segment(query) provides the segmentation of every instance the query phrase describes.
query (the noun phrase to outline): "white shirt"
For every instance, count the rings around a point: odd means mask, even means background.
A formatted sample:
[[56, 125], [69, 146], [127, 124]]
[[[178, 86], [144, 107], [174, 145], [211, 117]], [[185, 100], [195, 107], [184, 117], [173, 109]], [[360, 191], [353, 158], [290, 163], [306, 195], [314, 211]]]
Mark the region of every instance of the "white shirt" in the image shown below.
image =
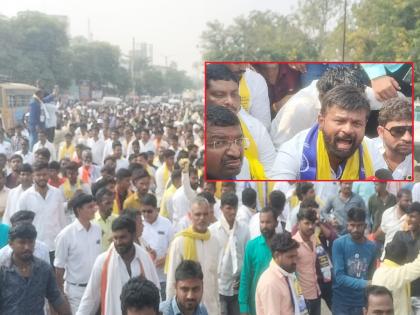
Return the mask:
[[20, 210], [25, 210], [23, 209], [19, 209], [17, 200], [18, 201], [20, 196], [24, 191], [21, 184], [16, 187], [10, 190], [8, 194], [6, 205], [6, 208], [3, 217], [2, 222], [6, 224], [10, 225], [10, 218], [11, 218], [13, 214]]
[[51, 161], [56, 161], [56, 150], [54, 144], [50, 142], [47, 140], [44, 145], [39, 140], [33, 147], [33, 148], [32, 152], [35, 153], [38, 149], [45, 148], [49, 150], [51, 155], [50, 160]]
[[96, 142], [93, 138], [89, 138], [87, 142], [87, 144], [90, 148], [92, 153], [92, 162], [99, 166], [102, 166], [104, 157], [104, 153], [105, 141], [99, 137], [97, 141]]
[[[168, 219], [158, 215], [157, 219], [151, 224], [144, 220], [143, 222], [144, 226], [142, 237], [156, 252], [158, 259], [166, 256], [169, 248], [170, 243], [172, 240], [174, 233], [172, 226], [172, 223]], [[156, 268], [160, 283], [166, 281], [166, 275], [164, 272], [164, 267]], [[157, 244], [154, 246], [152, 245]]]
[[[305, 141], [310, 129], [307, 129], [300, 132], [291, 139], [283, 144], [278, 151], [276, 159], [271, 171], [268, 175], [269, 179], [282, 180], [300, 180], [300, 170], [301, 166], [303, 149]], [[383, 164], [380, 159], [380, 154], [371, 139], [364, 137], [364, 140], [369, 151], [373, 166], [374, 171], [378, 169], [383, 168]], [[332, 178], [339, 178], [341, 174], [335, 174], [333, 170], [331, 170], [331, 174]]]
[[0, 143], [0, 153], [2, 153], [6, 155], [8, 159], [9, 159], [13, 152], [11, 143], [7, 141], [4, 141]]
[[38, 234], [38, 239], [44, 242], [48, 246], [50, 251], [55, 251], [55, 239], [59, 233], [66, 225], [66, 219], [64, 211], [64, 197], [60, 190], [49, 185], [45, 200], [35, 189], [34, 185], [21, 194], [18, 203], [18, 208], [28, 210], [35, 212], [35, 217], [33, 222]]
[[[164, 179], [165, 164], [161, 165], [156, 171], [155, 176], [156, 186], [156, 190], [155, 194], [159, 205], [160, 203], [160, 201], [164, 193], [167, 182]], [[171, 173], [168, 169], [168, 176], [169, 174], [167, 181], [168, 179], [169, 182]]]
[[[202, 302], [206, 307], [209, 314], [220, 314], [219, 294], [218, 283], [218, 265], [220, 249], [218, 240], [211, 234], [210, 239], [206, 241], [196, 240], [195, 243], [198, 263], [200, 262], [204, 277], [203, 282], [204, 291], [203, 293]], [[176, 269], [183, 259], [184, 245], [184, 237], [178, 236], [172, 242], [169, 251], [169, 260], [167, 276], [166, 294], [166, 298], [169, 299], [175, 296], [175, 271]]]
[[272, 142], [267, 130], [261, 122], [253, 117], [243, 109], [241, 109], [238, 114], [238, 117], [244, 122], [252, 136], [258, 148], [258, 154], [259, 160], [264, 167], [266, 175], [271, 169], [276, 157], [276, 153]]
[[150, 151], [155, 152], [155, 147], [153, 142], [150, 138], [149, 141], [147, 143], [143, 143], [143, 141], [141, 140], [139, 141], [140, 145], [140, 152], [146, 152]]
[[[289, 140], [301, 131], [311, 127], [317, 120], [318, 115], [321, 108], [321, 104], [319, 100], [319, 92], [316, 86], [318, 80], [314, 80], [308, 87], [302, 89], [290, 98], [279, 111], [271, 123], [270, 135], [276, 149], [278, 150], [282, 144]], [[382, 108], [382, 102], [377, 101], [373, 91], [370, 87], [366, 87], [365, 92], [370, 104], [371, 110], [377, 110]]]
[[382, 215], [381, 226], [382, 231], [385, 233], [385, 237], [384, 248], [393, 238], [396, 232], [400, 230], [406, 218], [406, 215], [404, 215], [400, 218], [397, 217], [397, 205], [394, 206], [384, 211]]
[[253, 211], [248, 207], [244, 205], [240, 205], [238, 208], [237, 214], [236, 217], [236, 221], [237, 221], [245, 225], [248, 225], [251, 218], [255, 213], [255, 211]]
[[121, 158], [117, 160], [116, 161], [116, 172], [120, 169], [124, 168], [127, 169], [128, 169], [129, 165], [129, 161], [127, 159]]
[[58, 109], [56, 104], [52, 103], [44, 103], [44, 108], [48, 114], [49, 115], [46, 115], [45, 123], [45, 127], [48, 128], [52, 128], [57, 126], [57, 118], [56, 113]]
[[415, 202], [420, 202], [420, 183], [415, 183], [412, 189], [412, 201]]
[[218, 279], [219, 289], [219, 293], [226, 296], [232, 296], [237, 294], [237, 290], [234, 290], [234, 281], [239, 279], [245, 252], [245, 247], [250, 237], [249, 233], [248, 226], [236, 221], [235, 234], [235, 244], [237, 264], [237, 270], [233, 270], [233, 265], [232, 256], [227, 247], [229, 240], [229, 235], [222, 226], [220, 221], [217, 221], [209, 227], [210, 232], [219, 242], [219, 246], [221, 250], [219, 257]]
[[110, 155], [113, 155], [112, 145], [113, 141], [112, 139], [108, 139], [104, 141], [104, 145], [102, 161], [107, 157]]
[[[34, 256], [50, 264], [49, 248], [46, 244], [38, 240], [35, 240], [35, 243], [33, 255]], [[12, 252], [13, 254], [13, 249], [11, 248], [9, 244], [7, 244], [7, 245], [0, 249], [0, 264], [1, 266], [2, 262], [11, 257]]]
[[[394, 180], [405, 180], [407, 176], [412, 176], [412, 165], [413, 157], [411, 153], [405, 157], [404, 161], [399, 164], [392, 173], [392, 176]], [[377, 138], [373, 138], [372, 141], [375, 145], [377, 149], [380, 153], [379, 157], [383, 164], [383, 169], [388, 169], [388, 167], [383, 155], [385, 153], [385, 149], [382, 138], [378, 137]]]
[[21, 149], [20, 151], [17, 151], [16, 154], [19, 154], [21, 157], [22, 155], [23, 163], [27, 163], [32, 165], [34, 161], [34, 155], [33, 153], [29, 151], [25, 154], [24, 154]]
[[88, 231], [76, 218], [74, 222], [64, 228], [58, 235], [55, 241], [56, 247], [54, 265], [55, 267], [65, 269], [64, 279], [71, 284], [87, 284], [95, 261], [97, 257], [102, 251], [101, 243], [102, 231], [99, 225], [91, 223]]
[[268, 89], [267, 84], [263, 76], [257, 72], [249, 68], [247, 68], [244, 74], [243, 74], [248, 87], [250, 92], [250, 104], [249, 112], [252, 116], [258, 119], [264, 126], [268, 131], [270, 128], [271, 122], [270, 103], [268, 93]]

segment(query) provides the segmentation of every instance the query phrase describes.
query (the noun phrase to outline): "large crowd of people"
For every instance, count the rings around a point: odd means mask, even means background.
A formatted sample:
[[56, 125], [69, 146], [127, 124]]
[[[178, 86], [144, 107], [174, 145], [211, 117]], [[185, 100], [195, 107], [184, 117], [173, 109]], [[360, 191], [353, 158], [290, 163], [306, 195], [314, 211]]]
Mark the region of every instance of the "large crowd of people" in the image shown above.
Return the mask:
[[[0, 314], [121, 315], [157, 314], [216, 315], [293, 315], [302, 314], [317, 315], [331, 312], [335, 315], [364, 314], [420, 314], [420, 185], [412, 182], [292, 182], [214, 181], [210, 179], [238, 179], [240, 172], [246, 173], [249, 179], [269, 175], [275, 165], [286, 167], [299, 178], [305, 178], [297, 157], [286, 164], [278, 162], [285, 144], [278, 147], [271, 141], [273, 134], [282, 133], [283, 127], [273, 128], [281, 112], [294, 98], [267, 108], [253, 99], [261, 89], [268, 93], [266, 80], [253, 69], [240, 66], [207, 65], [206, 130], [204, 135], [204, 108], [185, 101], [178, 105], [119, 105], [114, 107], [60, 104], [57, 88], [50, 94], [38, 90], [31, 101], [29, 116], [14, 129], [0, 131]], [[357, 87], [347, 85], [334, 87], [333, 74], [352, 75], [352, 69], [336, 68], [326, 72], [324, 85], [335, 91], [317, 100], [314, 108], [323, 111], [325, 123], [333, 110], [355, 111], [355, 116], [342, 124], [358, 125], [361, 118], [365, 119], [370, 105]], [[378, 132], [391, 133], [380, 138], [387, 153], [386, 137], [411, 138], [405, 99], [397, 99], [390, 94], [392, 101], [380, 108]], [[362, 152], [369, 144], [358, 142], [355, 148], [360, 149], [355, 172], [368, 178], [370, 160]], [[396, 139], [393, 148], [406, 160], [405, 147]], [[395, 174], [398, 168], [389, 160], [381, 167]], [[337, 147], [354, 146], [353, 139], [342, 138]], [[304, 124], [311, 119], [305, 115], [293, 119]], [[251, 78], [247, 85], [240, 81], [238, 74]], [[260, 97], [268, 100], [277, 93], [271, 92]], [[359, 107], [352, 107], [352, 100], [360, 101]], [[275, 117], [270, 111], [282, 107]], [[294, 143], [288, 154], [298, 149]]]

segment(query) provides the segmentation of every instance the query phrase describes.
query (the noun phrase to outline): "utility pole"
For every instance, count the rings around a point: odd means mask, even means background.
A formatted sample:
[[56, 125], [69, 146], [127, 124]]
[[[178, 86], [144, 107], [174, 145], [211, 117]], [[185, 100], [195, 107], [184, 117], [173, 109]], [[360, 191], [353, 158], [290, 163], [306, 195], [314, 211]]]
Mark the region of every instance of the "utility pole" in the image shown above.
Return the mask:
[[342, 60], [344, 63], [345, 59], [345, 51], [346, 33], [346, 18], [347, 4], [347, 0], [344, 0], [344, 12], [343, 29], [343, 35], [342, 52]]
[[136, 86], [135, 85], [134, 71], [135, 55], [135, 39], [133, 36], [132, 43], [132, 48], [131, 65], [131, 70], [132, 88], [132, 93], [133, 99], [136, 94], [135, 91]]

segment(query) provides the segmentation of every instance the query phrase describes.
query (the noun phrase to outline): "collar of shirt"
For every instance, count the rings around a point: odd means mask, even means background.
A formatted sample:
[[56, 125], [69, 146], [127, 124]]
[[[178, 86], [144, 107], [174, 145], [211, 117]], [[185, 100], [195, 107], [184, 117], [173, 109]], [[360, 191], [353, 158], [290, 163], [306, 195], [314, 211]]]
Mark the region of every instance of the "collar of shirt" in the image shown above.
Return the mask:
[[[297, 232], [294, 237], [294, 238], [297, 242], [302, 244], [302, 243], [307, 245], [307, 244], [303, 239], [299, 231], [297, 231]], [[312, 243], [314, 247], [315, 244], [315, 234], [313, 234], [314, 235], [311, 235], [310, 240]]]
[[[174, 313], [174, 315], [182, 315], [182, 313], [179, 308], [176, 299], [176, 297], [173, 297], [171, 303], [171, 307]], [[201, 309], [200, 303], [195, 310], [193, 314], [196, 315], [198, 315], [202, 314]]]

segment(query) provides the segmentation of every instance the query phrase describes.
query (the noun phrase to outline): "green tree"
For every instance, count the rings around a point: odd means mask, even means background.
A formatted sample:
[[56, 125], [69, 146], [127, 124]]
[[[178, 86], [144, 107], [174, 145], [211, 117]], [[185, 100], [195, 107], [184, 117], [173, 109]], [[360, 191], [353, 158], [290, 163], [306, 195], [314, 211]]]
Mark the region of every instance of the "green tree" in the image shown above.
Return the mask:
[[248, 16], [241, 16], [235, 19], [233, 24], [226, 27], [218, 21], [209, 22], [206, 29], [201, 36], [201, 47], [204, 60], [300, 60], [317, 59], [317, 53], [313, 41], [293, 23], [289, 18], [270, 11], [261, 12], [257, 11], [251, 11]]
[[65, 87], [69, 85], [71, 80], [69, 73], [70, 54], [69, 53], [69, 43], [66, 31], [66, 24], [62, 21], [54, 17], [39, 12], [25, 11], [10, 19], [4, 18], [0, 18], [0, 42], [3, 43], [0, 55], [0, 64], [1, 74], [7, 75], [10, 80], [30, 83], [34, 84], [37, 79], [42, 79], [49, 88], [56, 84]]

